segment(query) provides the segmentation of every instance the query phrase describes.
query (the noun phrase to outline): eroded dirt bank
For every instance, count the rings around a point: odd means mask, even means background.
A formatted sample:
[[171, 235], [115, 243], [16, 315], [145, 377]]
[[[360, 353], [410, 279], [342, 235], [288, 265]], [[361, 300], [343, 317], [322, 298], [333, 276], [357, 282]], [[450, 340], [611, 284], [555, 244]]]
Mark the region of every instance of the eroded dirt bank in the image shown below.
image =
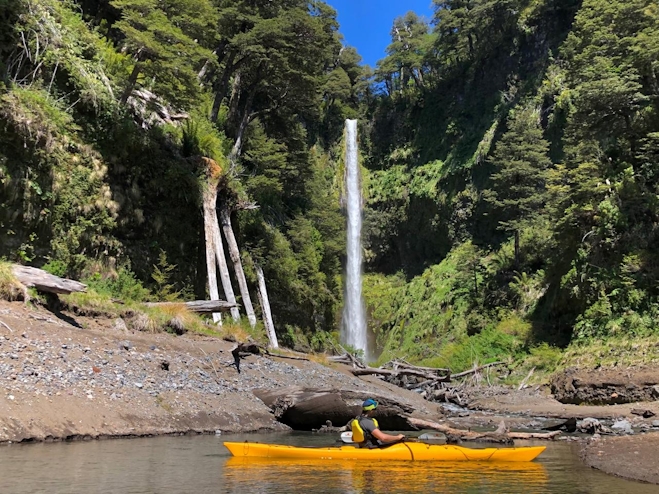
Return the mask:
[[[528, 417], [540, 417], [556, 419], [566, 419], [570, 418], [583, 419], [590, 417], [604, 421], [613, 421], [617, 419], [627, 419], [634, 427], [652, 427], [652, 423], [659, 418], [659, 401], [599, 406], [595, 405], [579, 405], [562, 403], [555, 399], [547, 386], [536, 388], [531, 388], [519, 391], [512, 389], [504, 389], [494, 393], [485, 390], [469, 404], [470, 409], [493, 412], [505, 415], [520, 415]], [[631, 412], [639, 409], [648, 410], [656, 415], [650, 418], [644, 418]]]
[[554, 376], [551, 383], [551, 391], [555, 398], [562, 403], [575, 404], [609, 405], [651, 401], [659, 400], [659, 373], [655, 367], [620, 368], [609, 368], [603, 367], [598, 369], [568, 369]]
[[193, 432], [239, 432], [286, 429], [253, 393], [253, 389], [292, 386], [316, 388], [345, 388], [359, 391], [384, 393], [408, 404], [421, 414], [437, 419], [442, 411], [438, 405], [426, 402], [415, 394], [355, 378], [339, 366], [329, 368], [315, 362], [253, 355], [242, 360], [239, 374], [230, 353], [233, 343], [203, 336], [136, 333], [127, 330], [122, 321], [74, 317], [65, 322], [45, 310], [29, 308], [20, 303], [0, 302], [0, 442], [9, 442], [166, 434]]

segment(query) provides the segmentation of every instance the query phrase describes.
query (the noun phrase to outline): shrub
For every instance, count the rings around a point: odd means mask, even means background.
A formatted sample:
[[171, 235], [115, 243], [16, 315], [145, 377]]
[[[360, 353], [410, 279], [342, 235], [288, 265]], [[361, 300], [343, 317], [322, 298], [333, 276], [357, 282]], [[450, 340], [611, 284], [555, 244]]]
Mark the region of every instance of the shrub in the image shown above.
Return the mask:
[[121, 300], [125, 302], [141, 302], [145, 300], [149, 297], [150, 293], [135, 276], [135, 274], [125, 268], [121, 268], [115, 273], [111, 273], [104, 276], [100, 273], [96, 273], [83, 281], [99, 294], [107, 295], [113, 298]]

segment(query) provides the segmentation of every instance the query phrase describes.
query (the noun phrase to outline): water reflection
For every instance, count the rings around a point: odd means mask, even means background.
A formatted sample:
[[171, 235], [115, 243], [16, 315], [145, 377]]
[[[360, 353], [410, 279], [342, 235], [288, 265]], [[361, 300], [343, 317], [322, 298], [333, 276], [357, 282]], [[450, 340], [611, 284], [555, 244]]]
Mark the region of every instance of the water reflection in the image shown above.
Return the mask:
[[628, 482], [585, 467], [578, 459], [578, 445], [555, 442], [550, 443], [536, 442], [519, 445], [547, 445], [547, 450], [534, 462], [507, 463], [389, 462], [298, 460], [280, 460], [257, 458], [233, 458], [222, 444], [224, 440], [288, 444], [300, 446], [329, 446], [334, 442], [331, 436], [304, 434], [264, 434], [254, 435], [170, 437], [108, 441], [0, 446], [0, 494], [248, 494], [255, 493], [320, 494], [433, 493], [480, 494], [503, 493], [543, 494], [548, 493], [573, 494], [659, 494], [659, 486]]
[[246, 491], [266, 493], [281, 492], [358, 493], [362, 494], [391, 492], [402, 493], [432, 492], [437, 493], [502, 492], [531, 494], [545, 492], [548, 480], [546, 469], [540, 463], [522, 462], [500, 463], [484, 462], [379, 462], [320, 460], [276, 460], [264, 458], [229, 458], [224, 467], [224, 484], [228, 491], [237, 493]]

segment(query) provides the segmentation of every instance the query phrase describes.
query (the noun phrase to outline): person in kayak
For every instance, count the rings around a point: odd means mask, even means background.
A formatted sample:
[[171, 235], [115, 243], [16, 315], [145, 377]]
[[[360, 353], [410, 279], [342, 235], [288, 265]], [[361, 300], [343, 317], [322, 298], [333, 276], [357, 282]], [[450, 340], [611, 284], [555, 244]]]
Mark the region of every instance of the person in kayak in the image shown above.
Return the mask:
[[384, 433], [379, 428], [377, 421], [373, 416], [378, 405], [376, 401], [370, 398], [363, 402], [361, 415], [351, 421], [352, 436], [353, 442], [357, 443], [361, 449], [363, 447], [374, 448], [381, 447], [389, 444], [401, 441], [405, 439], [405, 435], [401, 434], [395, 436]]

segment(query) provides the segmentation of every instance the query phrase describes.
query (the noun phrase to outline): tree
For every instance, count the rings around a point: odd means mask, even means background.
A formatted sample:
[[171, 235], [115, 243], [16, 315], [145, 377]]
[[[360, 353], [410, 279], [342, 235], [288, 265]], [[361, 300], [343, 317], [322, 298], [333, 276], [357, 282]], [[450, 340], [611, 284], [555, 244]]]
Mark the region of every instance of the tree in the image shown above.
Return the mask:
[[565, 144], [566, 162], [552, 182], [566, 187], [556, 225], [556, 235], [560, 240], [560, 255], [563, 266], [561, 284], [580, 316], [576, 330], [578, 334], [606, 334], [612, 320], [621, 327], [629, 328], [639, 324], [632, 318], [653, 310], [657, 300], [657, 256], [648, 246], [653, 244], [658, 231], [656, 219], [659, 215], [656, 194], [657, 132], [659, 128], [657, 69], [659, 39], [656, 3], [649, 0], [613, 1], [586, 0], [575, 19], [574, 27], [561, 50], [568, 76], [570, 108], [567, 120]]
[[220, 71], [215, 75], [215, 98], [211, 119], [216, 121], [223, 101], [228, 109], [225, 126], [228, 135], [235, 139], [235, 144], [230, 154], [233, 162], [242, 153], [246, 128], [255, 118], [278, 113], [289, 113], [296, 114], [305, 119], [312, 120], [317, 110], [319, 85], [330, 60], [336, 57], [340, 48], [337, 31], [336, 12], [322, 2], [307, 3], [300, 0], [292, 0], [288, 2], [257, 2], [256, 10], [249, 2], [222, 2], [220, 8], [220, 25], [228, 26], [230, 34], [222, 38], [223, 52]]
[[540, 115], [536, 108], [530, 106], [516, 109], [508, 120], [508, 130], [497, 144], [491, 160], [495, 173], [491, 176], [492, 188], [485, 196], [487, 201], [500, 211], [503, 218], [498, 222], [501, 229], [514, 235], [515, 249], [515, 263], [519, 267], [520, 259], [519, 233], [533, 217], [539, 214], [546, 199], [546, 185], [547, 173], [552, 164], [548, 156], [549, 146], [543, 135], [539, 119]]
[[188, 103], [199, 93], [197, 73], [206, 60], [212, 58], [212, 53], [197, 41], [196, 35], [208, 38], [208, 30], [214, 22], [215, 12], [209, 0], [169, 0], [163, 3], [156, 0], [112, 0], [111, 5], [121, 11], [121, 19], [113, 25], [122, 33], [124, 46], [134, 57], [134, 65], [121, 97], [121, 102], [126, 103], [141, 76], [150, 84], [155, 92], [169, 101], [180, 105]]
[[521, 9], [520, 0], [433, 0], [436, 7], [434, 21], [436, 26], [435, 31], [437, 35], [436, 48], [440, 58], [446, 65], [457, 65], [466, 61], [482, 59], [495, 52], [507, 38], [514, 34]]
[[[409, 80], [413, 81], [416, 88], [421, 90], [424, 86], [424, 76], [427, 70], [427, 57], [432, 41], [432, 37], [429, 33], [429, 27], [426, 21], [419, 17], [413, 12], [409, 12], [404, 16], [395, 19], [391, 32], [392, 43], [387, 47], [387, 56], [379, 62], [377, 73], [379, 79], [385, 81], [389, 85], [395, 84], [397, 89], [402, 92], [406, 90]], [[393, 86], [389, 88], [390, 92], [395, 88]]]

